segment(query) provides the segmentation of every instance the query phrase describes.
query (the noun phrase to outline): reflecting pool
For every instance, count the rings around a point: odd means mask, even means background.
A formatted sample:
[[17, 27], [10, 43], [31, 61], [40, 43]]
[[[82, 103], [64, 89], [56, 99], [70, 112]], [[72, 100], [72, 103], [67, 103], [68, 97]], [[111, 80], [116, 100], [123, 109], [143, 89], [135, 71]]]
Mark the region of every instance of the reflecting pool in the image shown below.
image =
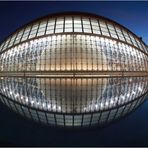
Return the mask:
[[43, 77], [1, 77], [0, 82], [0, 98], [3, 103], [16, 112], [26, 117], [36, 121], [42, 123], [53, 126], [64, 127], [81, 127], [100, 126], [105, 125], [112, 122], [125, 116], [137, 108], [145, 99], [147, 95], [148, 89], [148, 77], [127, 77], [83, 77], [69, 78], [61, 77], [57, 78]]

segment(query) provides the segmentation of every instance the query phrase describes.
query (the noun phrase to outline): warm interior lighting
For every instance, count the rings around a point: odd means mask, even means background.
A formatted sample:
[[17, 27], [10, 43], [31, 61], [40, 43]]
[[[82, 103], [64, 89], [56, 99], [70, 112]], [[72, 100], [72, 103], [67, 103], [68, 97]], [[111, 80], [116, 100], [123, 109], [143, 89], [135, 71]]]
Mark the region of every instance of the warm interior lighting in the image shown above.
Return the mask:
[[148, 91], [148, 54], [146, 45], [135, 35], [125, 28], [114, 22], [103, 17], [81, 14], [56, 15], [50, 18], [50, 16], [34, 22], [26, 26], [13, 34], [0, 45], [0, 98], [2, 102], [17, 112], [36, 121], [39, 121], [47, 124], [67, 127], [88, 126], [99, 124], [108, 123], [130, 112], [142, 103]]

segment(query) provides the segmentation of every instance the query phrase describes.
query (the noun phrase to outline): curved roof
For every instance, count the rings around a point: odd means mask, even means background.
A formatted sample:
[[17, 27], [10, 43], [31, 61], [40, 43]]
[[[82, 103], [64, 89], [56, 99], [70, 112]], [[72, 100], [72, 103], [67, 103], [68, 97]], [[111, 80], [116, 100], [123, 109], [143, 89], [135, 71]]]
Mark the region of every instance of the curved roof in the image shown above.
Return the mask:
[[[24, 25], [11, 34], [6, 38], [5, 39], [0, 46], [0, 53], [5, 51], [5, 50], [23, 42], [32, 39], [45, 36], [46, 35], [58, 34], [65, 33], [81, 33], [92, 34], [105, 37], [110, 38], [126, 43], [139, 49], [147, 54], [147, 46], [141, 39], [128, 29], [120, 24], [112, 20], [105, 17], [94, 14], [81, 12], [63, 12], [61, 13], [56, 13], [47, 15], [34, 20]], [[71, 25], [70, 27], [66, 27], [73, 29], [70, 31], [66, 31], [65, 29], [67, 24], [65, 21], [65, 18], [69, 18], [73, 21], [67, 25]], [[56, 28], [58, 31], [58, 24], [60, 27], [60, 21], [61, 21], [64, 29], [60, 32], [56, 32]], [[43, 28], [45, 28], [45, 32], [43, 34], [41, 31], [40, 35], [37, 35], [42, 24], [43, 25], [45, 26], [41, 28], [44, 30]], [[35, 32], [36, 36], [29, 37], [29, 35], [33, 33], [31, 32]], [[28, 35], [24, 40], [22, 40], [26, 33], [26, 29], [28, 32], [27, 31]], [[52, 22], [51, 21], [51, 25], [49, 25], [49, 21], [53, 19], [55, 21], [53, 25]], [[48, 28], [50, 31], [50, 27], [52, 28], [53, 32], [52, 31], [47, 33]], [[81, 17], [75, 22], [74, 22], [77, 17]], [[60, 19], [58, 22], [58, 19], [63, 18], [62, 22]], [[46, 24], [43, 23], [46, 22]], [[77, 28], [77, 30], [74, 29]]]

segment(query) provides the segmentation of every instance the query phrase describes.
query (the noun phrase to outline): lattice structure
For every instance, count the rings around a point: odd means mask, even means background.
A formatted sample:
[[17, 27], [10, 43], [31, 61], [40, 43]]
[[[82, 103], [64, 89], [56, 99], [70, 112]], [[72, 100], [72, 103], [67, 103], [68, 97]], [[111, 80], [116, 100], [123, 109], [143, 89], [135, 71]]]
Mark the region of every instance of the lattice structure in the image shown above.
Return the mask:
[[36, 20], [24, 26], [17, 30], [1, 43], [0, 48], [0, 91], [1, 101], [15, 111], [27, 117], [40, 122], [55, 126], [72, 127], [82, 127], [96, 125], [101, 125], [105, 123], [109, 123], [120, 117], [121, 117], [130, 112], [143, 102], [148, 92], [148, 49], [145, 43], [133, 33], [126, 28], [115, 22], [106, 18], [92, 14], [82, 13], [74, 13], [63, 13], [50, 15]]

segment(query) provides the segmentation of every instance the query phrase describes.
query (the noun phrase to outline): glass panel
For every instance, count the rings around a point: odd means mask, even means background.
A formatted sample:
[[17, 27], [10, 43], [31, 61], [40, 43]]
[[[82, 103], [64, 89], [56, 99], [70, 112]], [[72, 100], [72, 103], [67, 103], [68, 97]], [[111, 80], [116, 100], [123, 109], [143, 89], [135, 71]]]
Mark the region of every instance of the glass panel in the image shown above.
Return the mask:
[[88, 33], [92, 33], [92, 32], [89, 19], [85, 18], [82, 19], [83, 24], [83, 28], [84, 32]]
[[102, 35], [109, 36], [110, 36], [105, 22], [103, 21], [99, 21], [102, 33]]
[[16, 36], [16, 34], [12, 36], [12, 43], [11, 41], [11, 37], [8, 38], [5, 43], [3, 47], [3, 49], [4, 51], [7, 47], [9, 43], [9, 41], [12, 45]]
[[132, 43], [128, 34], [125, 30], [121, 30], [123, 31], [123, 34], [125, 38], [128, 43], [132, 44]]
[[74, 32], [82, 32], [82, 27], [81, 18], [79, 17], [74, 17]]
[[29, 39], [35, 37], [36, 36], [39, 25], [38, 23], [36, 24], [34, 24], [31, 29], [30, 36], [29, 34]]
[[101, 34], [99, 25], [97, 20], [93, 19], [91, 19], [91, 23], [93, 31], [93, 33], [97, 34]]
[[[19, 43], [23, 35], [24, 29], [20, 30], [15, 40], [14, 44], [15, 44]], [[10, 45], [9, 46], [10, 48]]]
[[65, 28], [63, 26], [64, 22], [64, 18], [57, 18], [56, 22], [56, 26], [55, 33], [59, 33], [63, 32], [63, 28]]
[[107, 23], [109, 31], [111, 35], [111, 37], [118, 39], [118, 37], [115, 30], [114, 26], [111, 24]]
[[48, 22], [46, 33], [46, 34], [50, 34], [54, 33], [55, 23], [55, 19], [50, 19]]
[[72, 17], [66, 17], [65, 20], [65, 32], [73, 32], [73, 24]]
[[38, 31], [37, 36], [40, 36], [45, 34], [46, 27], [47, 25], [47, 21], [44, 21], [40, 23]]
[[125, 41], [125, 39], [123, 35], [122, 31], [119, 27], [115, 25], [115, 28], [117, 33], [120, 40]]
[[30, 32], [31, 26], [28, 26], [25, 30], [22, 38], [21, 41], [25, 41], [28, 37]]
[[3, 51], [3, 47], [4, 47], [6, 41], [5, 41], [1, 44], [0, 49], [0, 51]]

